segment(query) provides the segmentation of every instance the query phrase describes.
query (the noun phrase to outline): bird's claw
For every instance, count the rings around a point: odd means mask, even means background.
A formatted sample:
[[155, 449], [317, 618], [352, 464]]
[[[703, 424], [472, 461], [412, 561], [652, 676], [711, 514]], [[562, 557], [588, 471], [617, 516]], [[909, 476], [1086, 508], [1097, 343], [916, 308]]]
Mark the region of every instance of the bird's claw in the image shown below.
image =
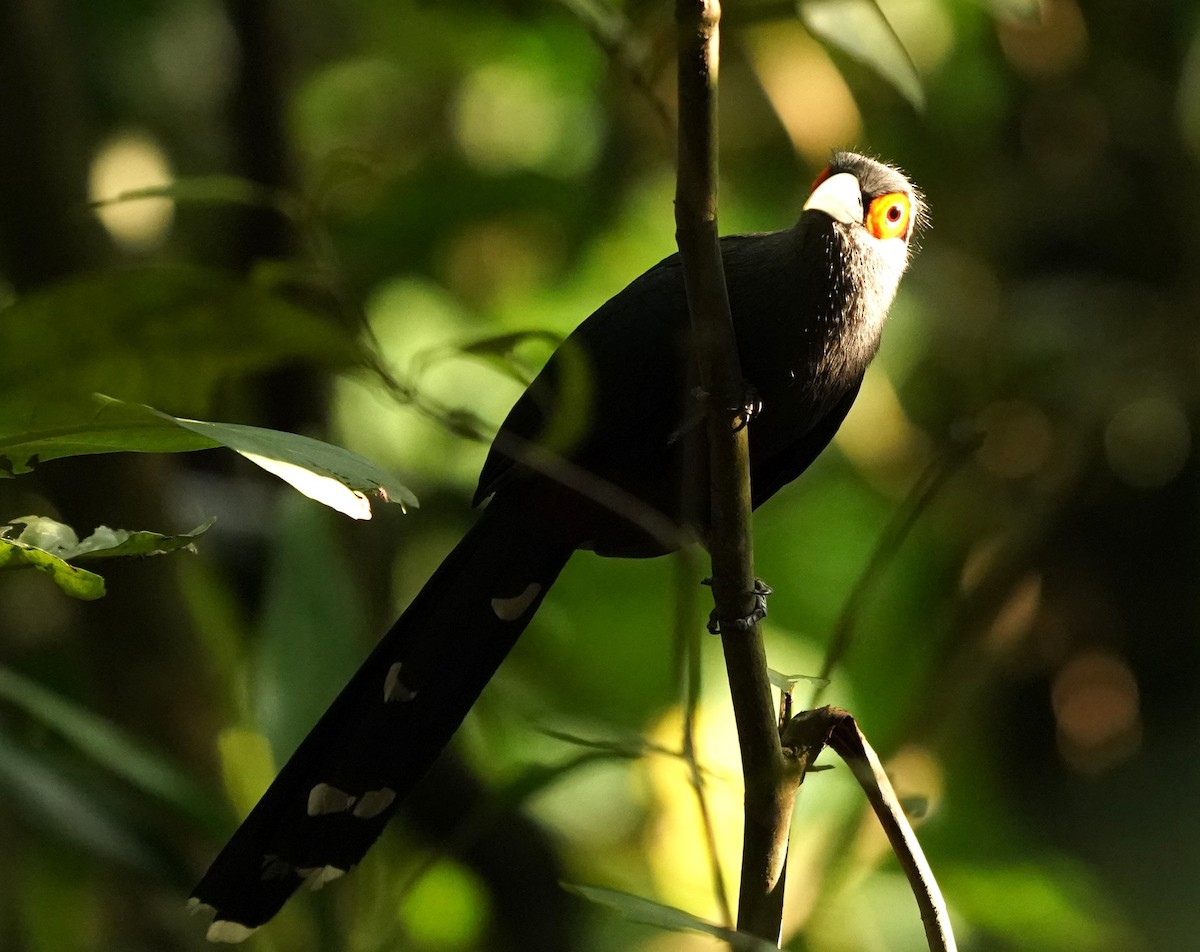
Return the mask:
[[762, 412], [763, 402], [752, 385], [746, 384], [741, 405], [732, 409], [737, 412], [738, 416], [734, 425], [734, 432], [738, 432], [748, 426], [758, 414]]
[[[767, 616], [767, 597], [773, 593], [773, 589], [761, 579], [755, 578], [753, 588], [751, 592], [754, 602], [754, 607], [748, 615], [730, 619], [728, 623], [734, 631], [740, 633], [748, 631]], [[715, 608], [710, 613], [706, 628], [712, 634], [722, 634], [722, 622]], [[712, 586], [712, 577], [702, 580], [702, 584]]]

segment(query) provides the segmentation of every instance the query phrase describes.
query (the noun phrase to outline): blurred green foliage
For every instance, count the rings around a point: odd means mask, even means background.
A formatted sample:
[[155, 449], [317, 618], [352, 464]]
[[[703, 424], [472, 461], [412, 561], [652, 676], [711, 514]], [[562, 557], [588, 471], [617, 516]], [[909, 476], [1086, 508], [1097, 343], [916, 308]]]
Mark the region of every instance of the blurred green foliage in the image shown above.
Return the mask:
[[[180, 532], [218, 515], [196, 554], [113, 566], [103, 600], [69, 602], [38, 572], [0, 575], [0, 831], [6, 851], [0, 944], [6, 951], [201, 948], [204, 928], [182, 911], [187, 888], [351, 669], [463, 532], [486, 438], [553, 343], [629, 279], [672, 251], [671, 4], [559, 0], [246, 3], [235, 0], [11, 1], [0, 5], [0, 432], [13, 433], [32, 406], [94, 390], [167, 411], [323, 436], [377, 461], [420, 496], [423, 508], [352, 525], [282, 491], [240, 460], [209, 454], [63, 458], [0, 484], [0, 521], [38, 512], [87, 533], [101, 523]], [[774, 669], [815, 675], [839, 625], [852, 636], [824, 699], [849, 708], [888, 762], [899, 794], [927, 802], [920, 830], [966, 951], [1190, 949], [1197, 927], [1200, 560], [1197, 484], [1200, 34], [1195, 5], [878, 0], [895, 43], [826, 20], [841, 4], [729, 1], [722, 59], [722, 230], [788, 226], [830, 148], [855, 146], [901, 164], [925, 190], [933, 216], [858, 404], [829, 453], [756, 516], [756, 566], [776, 589], [766, 630]], [[250, 943], [259, 949], [710, 949], [714, 939], [635, 924], [563, 893], [558, 880], [591, 883], [719, 921], [695, 796], [683, 762], [676, 616], [702, 626], [707, 607], [690, 566], [576, 557], [441, 763], [359, 871], [318, 894], [302, 896]], [[910, 895], [844, 769], [810, 776], [795, 815], [785, 935], [788, 947], [816, 952], [924, 948]], [[724, 876], [732, 886], [740, 845], [739, 767], [717, 645], [707, 639], [696, 738]], [[978, 439], [866, 586], [857, 582], [933, 460]]]

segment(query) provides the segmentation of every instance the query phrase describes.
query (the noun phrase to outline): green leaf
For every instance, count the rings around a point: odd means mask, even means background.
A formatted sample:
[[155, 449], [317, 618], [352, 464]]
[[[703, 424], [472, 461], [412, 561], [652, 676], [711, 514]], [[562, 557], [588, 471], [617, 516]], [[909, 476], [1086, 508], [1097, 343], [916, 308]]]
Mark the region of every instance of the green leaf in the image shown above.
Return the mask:
[[189, 532], [172, 535], [167, 535], [145, 530], [137, 531], [111, 528], [101, 525], [91, 535], [80, 542], [78, 550], [71, 558], [82, 560], [117, 557], [146, 556], [161, 555], [180, 550], [195, 552], [194, 540], [208, 530], [216, 521], [215, 516]]
[[177, 418], [158, 413], [183, 428], [231, 449], [287, 482], [303, 494], [356, 519], [369, 519], [371, 514], [367, 493], [375, 494], [385, 501], [399, 504], [403, 508], [418, 505], [415, 495], [383, 470], [365, 459], [339, 447], [302, 435], [238, 424], [215, 423]]
[[43, 398], [106, 392], [131, 400], [189, 408], [200, 413], [217, 383], [300, 359], [334, 367], [354, 365], [362, 359], [355, 336], [328, 318], [299, 307], [253, 282], [215, 271], [192, 267], [144, 267], [75, 277], [21, 297], [0, 312], [5, 338], [0, 358], [0, 420], [15, 417], [14, 402], [33, 394]]
[[906, 50], [875, 0], [797, 0], [799, 16], [810, 32], [821, 41], [842, 51], [871, 69], [892, 85], [918, 110], [924, 109], [924, 92], [915, 67]]
[[32, 515], [14, 518], [0, 528], [0, 536], [45, 550], [61, 559], [70, 561], [104, 558], [160, 555], [183, 549], [194, 552], [194, 540], [216, 523], [212, 518], [189, 532], [176, 535], [166, 535], [149, 531], [134, 531], [100, 526], [87, 538], [79, 540], [73, 529], [48, 517]]
[[0, 569], [11, 569], [30, 568], [47, 573], [65, 594], [83, 600], [94, 600], [104, 596], [105, 588], [103, 577], [71, 565], [62, 558], [46, 550], [15, 539], [0, 538]]
[[37, 463], [69, 456], [114, 452], [182, 452], [226, 446], [294, 486], [301, 493], [357, 519], [370, 519], [369, 493], [402, 506], [417, 506], [417, 499], [405, 486], [372, 463], [344, 449], [305, 436], [238, 424], [214, 423], [171, 416], [154, 409], [96, 395], [87, 402], [58, 401], [40, 408], [19, 424], [33, 427], [26, 429], [0, 424], [0, 476], [26, 473]]
[[36, 464], [63, 457], [116, 452], [180, 452], [211, 448], [219, 444], [170, 423], [145, 407], [93, 395], [74, 399], [64, 398], [43, 402], [31, 407], [21, 417], [0, 417], [0, 475], [18, 475], [29, 472]]
[[777, 952], [777, 946], [751, 935], [726, 928], [702, 919], [680, 909], [620, 891], [601, 887], [564, 883], [564, 888], [594, 903], [615, 909], [630, 920], [673, 932], [694, 932], [711, 936], [728, 943], [738, 952]]
[[22, 710], [31, 718], [63, 738], [82, 753], [113, 774], [208, 831], [218, 833], [226, 828], [225, 818], [212, 799], [184, 773], [165, 759], [141, 746], [122, 731], [101, 717], [8, 668], [0, 667], [0, 699]]
[[158, 555], [181, 549], [194, 551], [193, 540], [214, 524], [212, 519], [188, 533], [172, 536], [146, 531], [116, 530], [102, 526], [81, 542], [72, 528], [47, 517], [22, 516], [0, 526], [0, 569], [32, 568], [47, 573], [66, 594], [84, 600], [94, 600], [106, 594], [102, 576], [70, 564], [71, 560]]

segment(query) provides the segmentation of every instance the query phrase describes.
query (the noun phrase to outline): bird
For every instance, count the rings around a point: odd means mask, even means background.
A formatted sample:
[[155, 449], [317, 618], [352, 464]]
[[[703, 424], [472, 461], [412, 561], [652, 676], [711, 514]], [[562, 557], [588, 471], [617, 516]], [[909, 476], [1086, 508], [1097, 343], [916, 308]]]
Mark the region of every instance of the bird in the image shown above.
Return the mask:
[[[357, 866], [406, 795], [443, 749], [527, 625], [568, 560], [577, 549], [618, 557], [653, 557], [679, 547], [683, 538], [706, 538], [709, 494], [688, 491], [705, 476], [705, 394], [699, 389], [682, 265], [676, 253], [644, 272], [590, 315], [562, 343], [507, 415], [483, 464], [474, 503], [487, 503], [476, 521], [344, 687], [204, 874], [188, 902], [213, 914], [206, 937], [213, 942], [240, 942], [269, 920], [299, 887], [319, 888]], [[758, 507], [803, 472], [831, 441], [853, 403], [879, 344], [884, 322], [927, 216], [923, 195], [898, 168], [853, 152], [835, 152], [815, 182], [795, 224], [781, 231], [722, 237], [720, 247], [743, 383], [746, 387], [752, 506]], [[663, 527], [687, 527], [692, 536]]]

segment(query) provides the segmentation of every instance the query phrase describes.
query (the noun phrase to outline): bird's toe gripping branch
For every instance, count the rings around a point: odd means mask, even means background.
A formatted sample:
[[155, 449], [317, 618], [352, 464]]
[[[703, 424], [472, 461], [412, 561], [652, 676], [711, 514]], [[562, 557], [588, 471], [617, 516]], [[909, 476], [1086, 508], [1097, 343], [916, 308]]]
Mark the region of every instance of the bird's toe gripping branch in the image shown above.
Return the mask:
[[[731, 409], [737, 412], [738, 416], [734, 426], [734, 432], [742, 430], [752, 422], [754, 418], [762, 412], [764, 404], [754, 386], [745, 382], [743, 396], [740, 405]], [[756, 583], [756, 594], [757, 586], [762, 584], [760, 579]]]
[[[711, 611], [706, 628], [712, 634], [722, 634], [726, 624], [735, 632], [743, 632], [747, 631], [767, 616], [767, 597], [773, 593], [773, 589], [760, 578], [755, 578], [753, 590], [748, 594], [753, 595], [754, 607], [748, 615], [731, 618], [721, 619], [716, 608]], [[712, 586], [712, 577], [702, 580], [702, 584]]]

